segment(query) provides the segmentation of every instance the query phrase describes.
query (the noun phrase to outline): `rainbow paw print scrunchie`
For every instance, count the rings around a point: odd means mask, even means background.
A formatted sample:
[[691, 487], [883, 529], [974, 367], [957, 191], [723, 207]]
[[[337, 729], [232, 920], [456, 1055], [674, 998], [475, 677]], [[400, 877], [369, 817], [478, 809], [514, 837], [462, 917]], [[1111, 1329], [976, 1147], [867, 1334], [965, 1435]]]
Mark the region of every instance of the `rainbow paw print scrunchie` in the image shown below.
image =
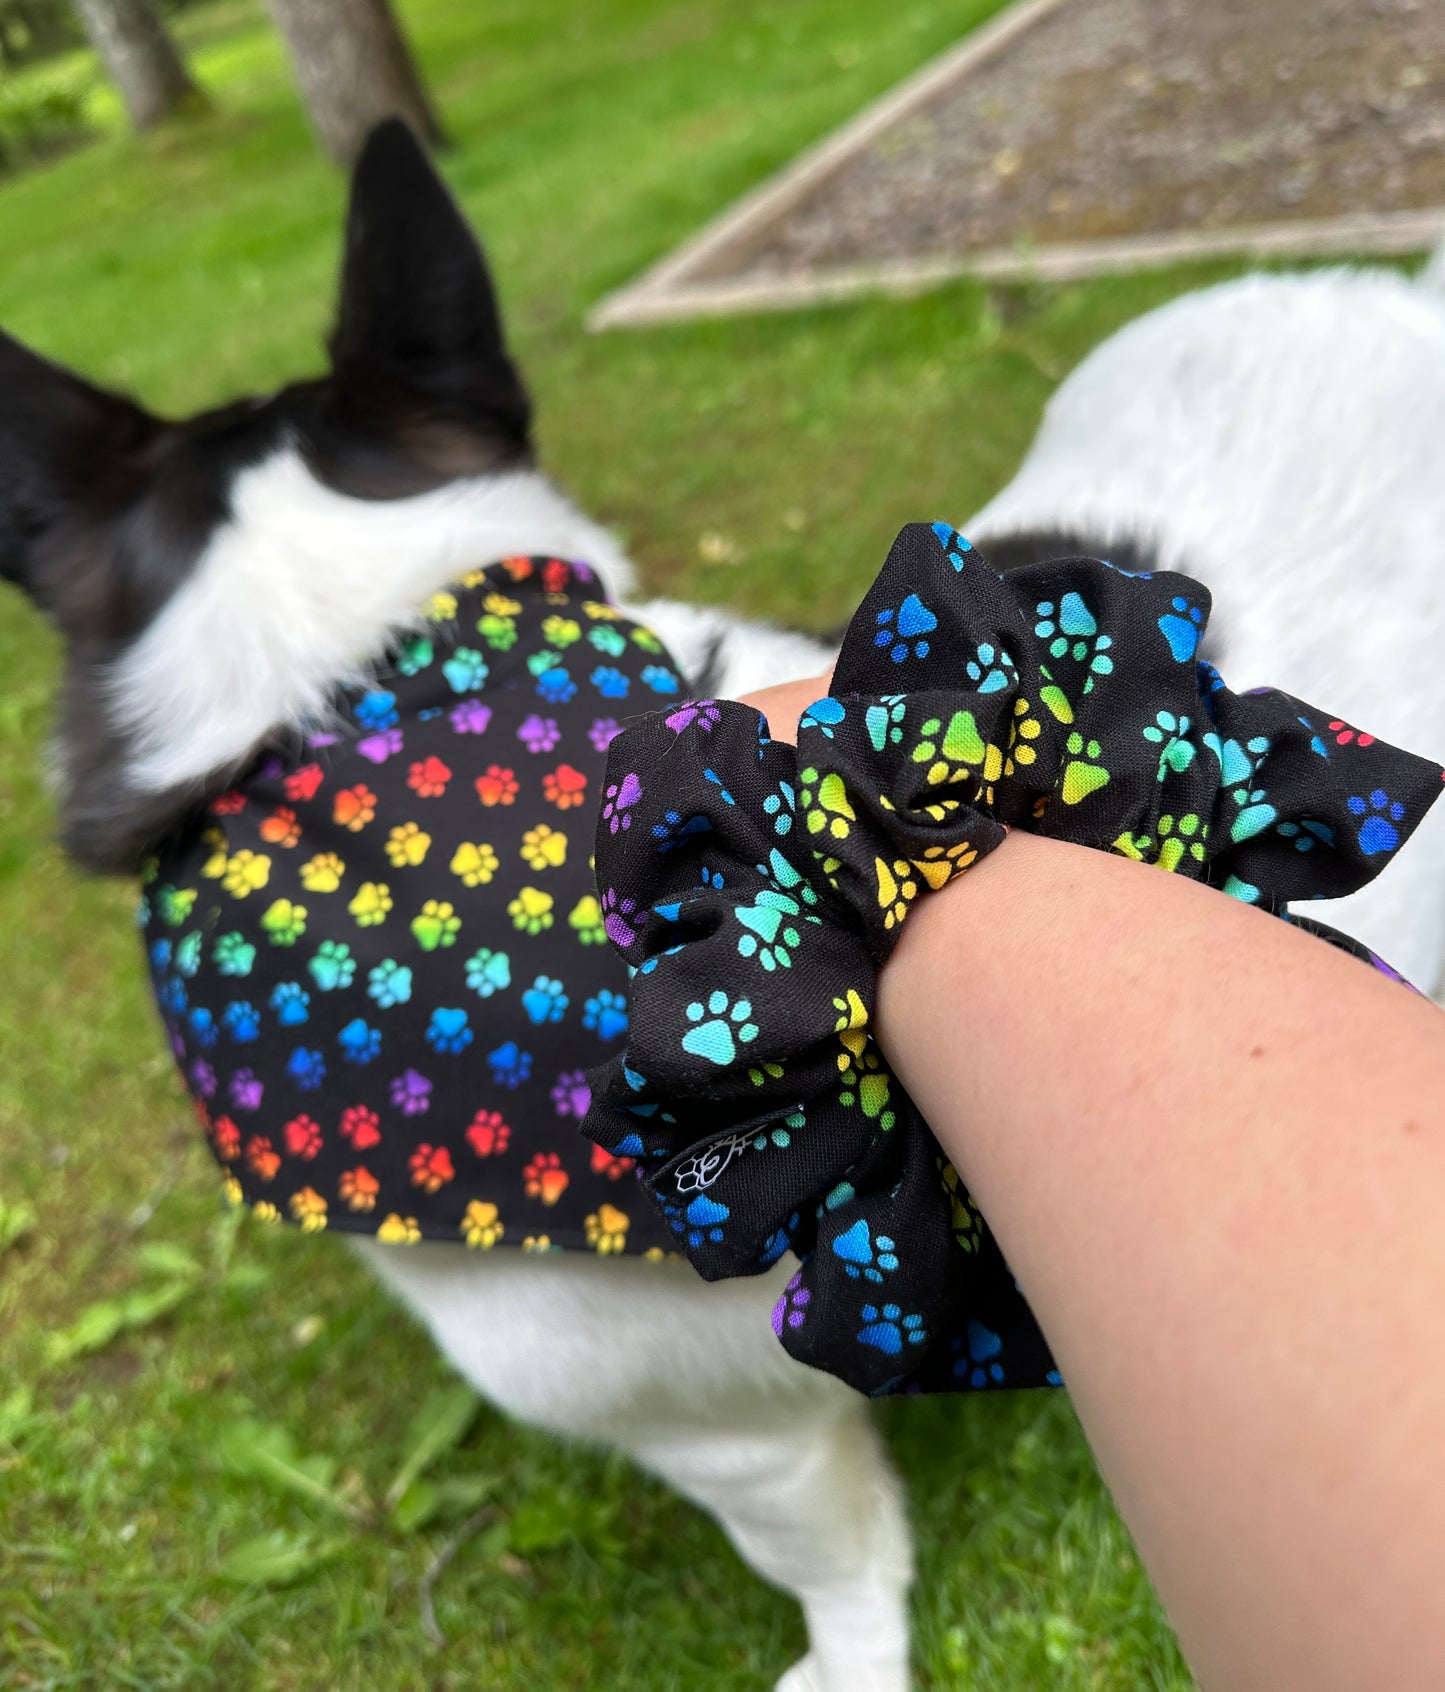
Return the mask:
[[[595, 860], [607, 935], [633, 969], [626, 1054], [594, 1073], [584, 1133], [615, 1156], [630, 1158], [684, 1253], [707, 1280], [762, 1272], [790, 1250], [803, 1262], [775, 1308], [772, 1325], [789, 1353], [872, 1394], [1057, 1384], [1047, 1347], [987, 1225], [872, 1038], [874, 980], [915, 900], [964, 872], [1016, 827], [1130, 856], [1282, 914], [1285, 902], [1352, 893], [1382, 869], [1440, 792], [1441, 768], [1332, 723], [1325, 714], [1273, 689], [1233, 695], [1198, 651], [1211, 601], [1198, 582], [1178, 574], [1130, 575], [1095, 559], [1052, 561], [998, 576], [958, 533], [943, 525], [906, 527], [848, 630], [829, 695], [801, 717], [797, 748], [771, 740], [759, 712], [733, 702], [697, 701], [639, 720], [612, 743]], [[1305, 923], [1367, 958], [1364, 948]]]

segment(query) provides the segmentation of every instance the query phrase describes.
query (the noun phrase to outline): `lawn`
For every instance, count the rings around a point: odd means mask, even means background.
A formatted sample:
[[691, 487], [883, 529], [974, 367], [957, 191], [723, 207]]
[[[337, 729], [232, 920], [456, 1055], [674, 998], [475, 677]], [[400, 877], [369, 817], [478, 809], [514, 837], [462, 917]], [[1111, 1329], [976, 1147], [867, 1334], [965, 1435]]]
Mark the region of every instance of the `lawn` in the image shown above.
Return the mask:
[[[618, 1461], [457, 1411], [443, 1366], [334, 1245], [224, 1217], [144, 991], [127, 887], [78, 879], [53, 852], [42, 766], [56, 651], [38, 620], [6, 589], [0, 608], [0, 1417], [0, 1687], [410, 1692], [469, 1688], [763, 1688], [803, 1647], [794, 1608], [743, 1570], [713, 1525]], [[488, 243], [538, 408], [544, 459], [581, 501], [624, 534], [653, 586], [820, 628], [844, 618], [904, 520], [966, 517], [1010, 473], [1057, 379], [1115, 326], [1223, 268], [1033, 290], [954, 285], [924, 298], [591, 338], [585, 309], [814, 137], [985, 16], [998, 0], [630, 0], [490, 0], [484, 7], [415, 0], [403, 11], [455, 142], [444, 169]], [[253, 0], [219, 0], [185, 25], [213, 113], [140, 143], [116, 133], [114, 102], [96, 97], [97, 143], [0, 187], [0, 322], [47, 353], [170, 410], [206, 405], [315, 368], [332, 293], [343, 185], [312, 147], [276, 42]], [[1191, 1683], [1062, 1395], [886, 1404], [879, 1414], [911, 1488], [922, 1563], [915, 1606], [919, 1685], [970, 1690], [1184, 1688]], [[440, 1648], [423, 1629], [417, 1583], [468, 1507], [485, 1496], [491, 1513], [436, 1586]], [[398, 1469], [432, 1456], [398, 1512], [385, 1508]]]

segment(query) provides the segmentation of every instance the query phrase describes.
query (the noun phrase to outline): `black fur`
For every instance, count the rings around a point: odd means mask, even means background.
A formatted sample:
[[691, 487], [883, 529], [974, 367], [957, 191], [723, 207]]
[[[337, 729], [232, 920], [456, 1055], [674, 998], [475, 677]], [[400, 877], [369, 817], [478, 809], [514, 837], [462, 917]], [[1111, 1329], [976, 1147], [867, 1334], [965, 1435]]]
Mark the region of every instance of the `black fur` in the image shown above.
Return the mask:
[[73, 858], [95, 870], [131, 873], [155, 839], [233, 772], [217, 770], [191, 788], [142, 793], [127, 782], [129, 747], [106, 713], [107, 671], [190, 576], [216, 529], [227, 520], [235, 477], [292, 440], [319, 481], [349, 496], [380, 500], [412, 496], [456, 479], [531, 464], [531, 403], [506, 349], [496, 295], [482, 251], [423, 150], [404, 124], [392, 119], [371, 133], [353, 173], [338, 307], [328, 375], [180, 421], [158, 420], [128, 399], [102, 391], [0, 333], [0, 577], [18, 585], [51, 618], [67, 641], [67, 669], [61, 697], [62, 838]]
[[1105, 559], [1119, 569], [1131, 573], [1148, 573], [1161, 568], [1154, 546], [1143, 538], [1105, 542], [1085, 531], [1058, 528], [1020, 531], [997, 536], [968, 536], [992, 568], [1002, 574], [1026, 564], [1044, 561], [1082, 557]]

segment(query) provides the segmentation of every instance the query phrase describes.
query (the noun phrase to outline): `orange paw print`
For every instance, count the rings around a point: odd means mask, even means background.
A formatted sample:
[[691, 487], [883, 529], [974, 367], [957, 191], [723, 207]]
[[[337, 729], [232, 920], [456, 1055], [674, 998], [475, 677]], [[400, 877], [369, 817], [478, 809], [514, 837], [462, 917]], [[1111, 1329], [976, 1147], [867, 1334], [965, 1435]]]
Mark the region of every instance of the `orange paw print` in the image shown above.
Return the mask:
[[294, 811], [287, 806], [279, 807], [260, 823], [259, 833], [267, 844], [293, 849], [298, 843], [301, 835], [300, 826]]
[[485, 806], [508, 805], [513, 803], [519, 790], [519, 785], [513, 771], [494, 764], [489, 766], [480, 777], [476, 778], [475, 787], [481, 801]]
[[339, 1183], [339, 1195], [351, 1211], [358, 1213], [369, 1213], [374, 1209], [379, 1188], [379, 1182], [363, 1165], [342, 1172]]
[[579, 806], [585, 801], [587, 782], [586, 774], [565, 763], [543, 776], [543, 790], [545, 799], [562, 810]]
[[559, 1156], [555, 1152], [535, 1155], [523, 1171], [526, 1196], [540, 1199], [546, 1205], [555, 1204], [569, 1184], [569, 1178], [561, 1164]]
[[449, 1151], [444, 1147], [434, 1147], [424, 1143], [419, 1145], [409, 1160], [412, 1183], [429, 1194], [433, 1194], [454, 1177], [454, 1170]]
[[333, 804], [333, 819], [336, 824], [353, 832], [358, 832], [374, 818], [377, 800], [375, 794], [362, 783], [337, 792]]
[[280, 1165], [280, 1156], [275, 1150], [270, 1139], [264, 1136], [253, 1136], [246, 1144], [246, 1163], [253, 1173], [263, 1180], [269, 1181], [274, 1177]]

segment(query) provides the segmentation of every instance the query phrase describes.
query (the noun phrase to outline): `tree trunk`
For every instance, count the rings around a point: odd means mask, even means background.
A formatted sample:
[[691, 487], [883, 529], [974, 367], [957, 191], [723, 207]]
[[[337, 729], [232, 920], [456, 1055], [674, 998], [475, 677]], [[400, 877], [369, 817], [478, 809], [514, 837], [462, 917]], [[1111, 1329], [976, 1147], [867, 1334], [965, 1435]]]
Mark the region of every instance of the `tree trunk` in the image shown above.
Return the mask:
[[339, 165], [350, 165], [372, 127], [386, 117], [399, 116], [427, 143], [442, 143], [442, 132], [387, 0], [268, 0], [269, 7], [289, 50], [308, 117], [321, 145]]
[[85, 31], [121, 94], [133, 127], [139, 131], [150, 127], [183, 106], [199, 104], [201, 97], [150, 0], [73, 0]]

